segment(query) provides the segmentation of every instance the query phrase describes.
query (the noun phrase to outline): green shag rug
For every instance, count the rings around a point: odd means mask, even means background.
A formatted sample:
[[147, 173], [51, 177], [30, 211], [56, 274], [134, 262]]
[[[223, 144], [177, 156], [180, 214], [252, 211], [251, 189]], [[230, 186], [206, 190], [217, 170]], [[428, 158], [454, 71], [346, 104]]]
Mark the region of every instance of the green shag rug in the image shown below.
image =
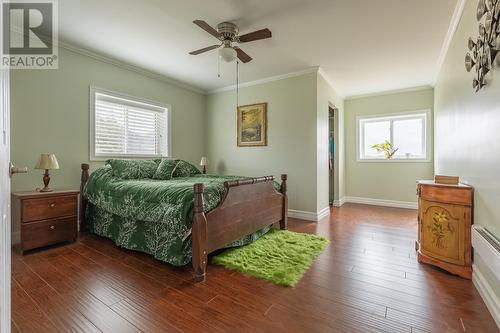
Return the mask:
[[212, 258], [212, 263], [255, 277], [267, 280], [278, 285], [290, 287], [294, 286], [323, 250], [330, 242], [326, 239], [317, 235], [305, 234], [282, 230], [271, 229], [268, 233], [256, 241], [248, 245], [230, 249]]

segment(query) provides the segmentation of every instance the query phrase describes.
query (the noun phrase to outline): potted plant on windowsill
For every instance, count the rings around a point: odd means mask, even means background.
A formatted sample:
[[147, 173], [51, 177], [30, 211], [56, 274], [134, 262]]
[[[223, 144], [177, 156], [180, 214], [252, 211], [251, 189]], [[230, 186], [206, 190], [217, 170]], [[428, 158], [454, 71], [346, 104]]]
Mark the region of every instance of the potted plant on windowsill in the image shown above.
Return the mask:
[[392, 159], [399, 148], [394, 148], [393, 144], [390, 142], [386, 140], [384, 143], [379, 144], [375, 144], [370, 148], [373, 148], [377, 150], [378, 153], [383, 152], [386, 159]]

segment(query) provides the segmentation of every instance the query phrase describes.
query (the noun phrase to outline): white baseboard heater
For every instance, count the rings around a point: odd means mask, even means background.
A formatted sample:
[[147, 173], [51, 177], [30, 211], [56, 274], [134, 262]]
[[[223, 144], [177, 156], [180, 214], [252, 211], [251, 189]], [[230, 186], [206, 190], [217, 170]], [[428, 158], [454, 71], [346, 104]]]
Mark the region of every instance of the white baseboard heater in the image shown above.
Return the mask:
[[490, 232], [483, 227], [478, 225], [473, 225], [472, 228], [473, 229], [472, 236], [472, 244], [475, 252], [477, 252], [484, 262], [488, 265], [490, 269], [496, 276], [500, 281], [500, 241], [495, 238]]
[[[500, 241], [484, 228], [478, 225], [472, 225], [472, 244], [474, 249], [474, 253], [479, 255], [484, 263], [487, 265], [498, 281], [500, 281]], [[488, 282], [478, 267], [474, 264], [472, 278], [473, 282], [480, 294], [499, 328], [500, 330], [500, 299], [498, 296], [498, 292], [494, 290], [495, 282], [489, 281]]]

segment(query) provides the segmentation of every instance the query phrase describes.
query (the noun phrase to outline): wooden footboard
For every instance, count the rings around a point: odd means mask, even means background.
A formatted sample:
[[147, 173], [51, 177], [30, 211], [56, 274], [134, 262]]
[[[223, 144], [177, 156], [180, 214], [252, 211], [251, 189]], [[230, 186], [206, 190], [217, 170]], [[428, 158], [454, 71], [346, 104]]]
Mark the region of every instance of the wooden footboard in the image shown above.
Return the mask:
[[195, 281], [204, 281], [206, 273], [207, 258], [208, 254], [265, 227], [279, 222], [281, 229], [287, 229], [287, 215], [288, 207], [286, 175], [281, 175], [282, 182], [280, 192], [274, 189], [273, 183], [274, 177], [269, 176], [239, 181], [229, 181], [224, 183], [226, 192], [222, 201], [218, 206], [207, 214], [203, 213], [203, 184], [194, 184], [194, 210], [192, 230], [192, 250], [193, 256], [192, 260]]

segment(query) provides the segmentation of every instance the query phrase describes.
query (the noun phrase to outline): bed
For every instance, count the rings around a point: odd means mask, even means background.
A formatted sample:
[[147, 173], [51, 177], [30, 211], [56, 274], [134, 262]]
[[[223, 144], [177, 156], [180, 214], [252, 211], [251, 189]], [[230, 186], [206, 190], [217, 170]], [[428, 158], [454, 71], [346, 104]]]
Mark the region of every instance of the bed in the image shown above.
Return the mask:
[[205, 281], [208, 254], [223, 248], [247, 244], [259, 238], [274, 224], [279, 224], [280, 229], [286, 229], [288, 204], [287, 193], [287, 175], [281, 175], [281, 184], [277, 184], [272, 176], [254, 178], [197, 174], [191, 174], [164, 180], [151, 179], [143, 177], [139, 179], [123, 179], [113, 174], [113, 168], [108, 165], [99, 168], [89, 175], [89, 164], [81, 164], [81, 185], [80, 230], [89, 232], [112, 239], [116, 244], [127, 249], [145, 252], [162, 261], [178, 266], [192, 263], [195, 282]]

